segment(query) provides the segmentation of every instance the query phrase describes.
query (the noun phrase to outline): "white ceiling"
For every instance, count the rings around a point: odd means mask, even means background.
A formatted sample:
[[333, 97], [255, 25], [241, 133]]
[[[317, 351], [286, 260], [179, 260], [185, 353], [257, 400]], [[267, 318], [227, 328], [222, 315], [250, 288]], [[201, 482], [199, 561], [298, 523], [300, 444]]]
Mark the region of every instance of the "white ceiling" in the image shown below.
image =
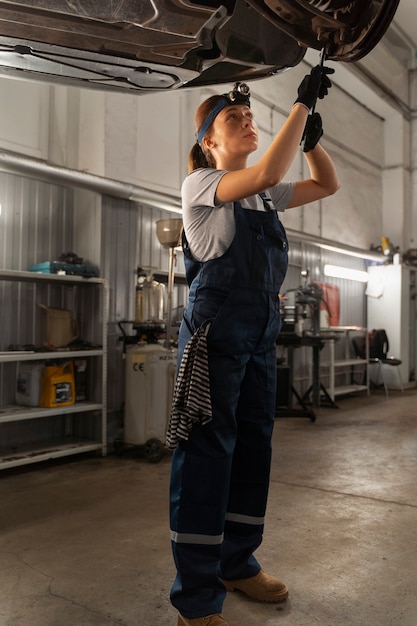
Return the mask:
[[390, 28], [391, 32], [397, 32], [399, 36], [403, 35], [410, 47], [412, 59], [409, 60], [415, 68], [417, 61], [416, 55], [417, 53], [417, 4], [416, 0], [400, 0], [394, 19]]
[[407, 35], [414, 44], [417, 51], [417, 7], [416, 0], [400, 0], [400, 2], [395, 15], [394, 20]]

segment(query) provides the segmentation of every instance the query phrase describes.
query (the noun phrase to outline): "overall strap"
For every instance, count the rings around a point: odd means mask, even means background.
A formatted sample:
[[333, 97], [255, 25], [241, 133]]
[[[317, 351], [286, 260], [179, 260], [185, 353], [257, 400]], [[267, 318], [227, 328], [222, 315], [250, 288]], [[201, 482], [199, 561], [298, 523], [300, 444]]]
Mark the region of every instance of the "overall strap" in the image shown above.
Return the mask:
[[262, 199], [264, 206], [267, 211], [275, 210], [274, 206], [273, 206], [271, 198], [269, 198], [265, 192], [261, 192], [258, 194], [261, 199]]

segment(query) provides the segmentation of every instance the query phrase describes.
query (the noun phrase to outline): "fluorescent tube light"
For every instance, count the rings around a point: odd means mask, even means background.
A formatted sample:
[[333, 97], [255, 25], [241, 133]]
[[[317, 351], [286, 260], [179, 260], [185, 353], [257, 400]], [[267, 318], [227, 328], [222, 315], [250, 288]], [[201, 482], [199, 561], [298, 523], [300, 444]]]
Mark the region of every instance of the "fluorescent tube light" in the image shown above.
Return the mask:
[[369, 278], [368, 272], [344, 267], [327, 264], [324, 267], [324, 274], [327, 276], [346, 279], [351, 280], [362, 282], [367, 282]]

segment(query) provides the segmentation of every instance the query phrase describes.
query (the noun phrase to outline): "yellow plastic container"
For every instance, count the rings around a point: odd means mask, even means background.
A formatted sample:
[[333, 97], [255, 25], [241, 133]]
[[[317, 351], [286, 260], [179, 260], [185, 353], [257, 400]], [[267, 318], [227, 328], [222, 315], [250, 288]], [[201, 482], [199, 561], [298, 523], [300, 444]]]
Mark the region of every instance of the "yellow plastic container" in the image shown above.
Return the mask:
[[74, 369], [72, 361], [68, 361], [63, 365], [46, 366], [41, 381], [41, 389], [39, 406], [47, 408], [53, 408], [71, 405], [75, 403], [75, 388]]

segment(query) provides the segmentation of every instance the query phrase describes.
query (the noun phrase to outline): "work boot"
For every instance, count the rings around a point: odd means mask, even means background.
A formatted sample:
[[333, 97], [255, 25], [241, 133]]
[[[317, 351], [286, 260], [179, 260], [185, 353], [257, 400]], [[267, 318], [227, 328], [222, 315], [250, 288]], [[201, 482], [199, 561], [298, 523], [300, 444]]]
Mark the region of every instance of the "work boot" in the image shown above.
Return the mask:
[[226, 621], [223, 618], [221, 614], [215, 614], [204, 617], [197, 618], [193, 619], [188, 619], [179, 614], [178, 617], [178, 626], [228, 626]]
[[229, 580], [222, 580], [225, 586], [227, 591], [233, 591], [237, 590], [242, 592], [252, 599], [263, 602], [282, 602], [286, 600], [288, 596], [288, 590], [285, 583], [267, 574], [262, 570], [255, 576], [247, 579]]

